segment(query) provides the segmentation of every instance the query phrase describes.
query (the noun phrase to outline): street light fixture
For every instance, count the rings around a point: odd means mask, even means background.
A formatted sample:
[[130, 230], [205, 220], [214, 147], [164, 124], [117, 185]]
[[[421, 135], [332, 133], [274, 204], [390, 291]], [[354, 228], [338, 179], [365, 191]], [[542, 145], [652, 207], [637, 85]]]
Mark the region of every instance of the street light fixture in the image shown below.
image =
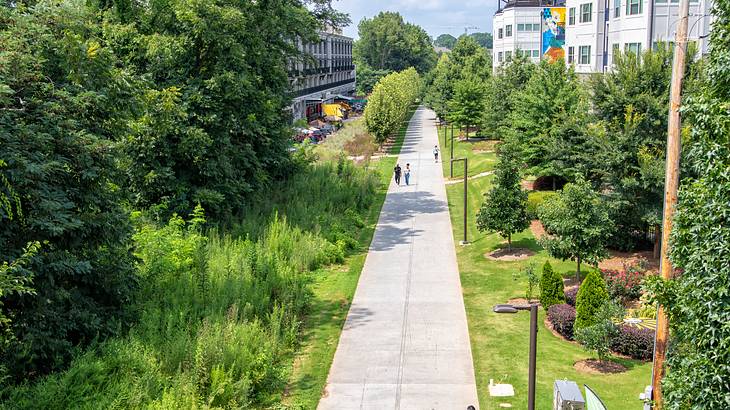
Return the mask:
[[451, 126], [451, 131], [450, 152], [450, 161], [451, 159], [450, 168], [450, 178], [453, 178], [453, 171], [454, 151], [454, 125], [452, 121]]
[[535, 408], [536, 365], [536, 354], [537, 332], [538, 331], [537, 324], [538, 304], [531, 304], [528, 306], [517, 306], [506, 304], [501, 304], [494, 306], [493, 311], [496, 313], [507, 313], [512, 314], [516, 313], [520, 310], [530, 310], [530, 346], [529, 369], [528, 392], [528, 410], [534, 410]]
[[[453, 176], [453, 166], [454, 162], [463, 161], [464, 163], [464, 213], [463, 218], [464, 228], [464, 234], [463, 241], [460, 242], [461, 245], [465, 245], [469, 244], [467, 237], [467, 226], [468, 204], [468, 158], [461, 158], [455, 159], [452, 157], [450, 161], [452, 172], [452, 178]], [[453, 138], [452, 140], [452, 156], [453, 154]]]

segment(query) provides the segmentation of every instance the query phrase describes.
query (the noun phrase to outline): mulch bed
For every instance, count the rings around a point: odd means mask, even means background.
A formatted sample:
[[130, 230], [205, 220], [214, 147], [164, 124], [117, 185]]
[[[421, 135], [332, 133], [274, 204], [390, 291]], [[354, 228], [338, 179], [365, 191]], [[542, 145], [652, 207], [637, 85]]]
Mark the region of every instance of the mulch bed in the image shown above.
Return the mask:
[[526, 259], [535, 254], [535, 252], [529, 249], [525, 248], [513, 248], [510, 250], [506, 248], [501, 248], [483, 255], [488, 259], [502, 261], [517, 261]]
[[512, 298], [507, 301], [507, 305], [508, 304], [515, 306], [530, 306], [531, 304], [535, 304], [539, 306], [540, 306], [539, 301], [538, 299], [533, 299], [528, 301], [526, 298]]
[[586, 359], [574, 363], [574, 367], [578, 372], [592, 374], [615, 374], [624, 372], [628, 370], [626, 367], [620, 364], [609, 360], [605, 361], [600, 361], [596, 359]]
[[536, 239], [540, 239], [546, 233], [544, 228], [542, 224], [539, 220], [532, 220], [530, 224], [530, 228], [533, 235]]

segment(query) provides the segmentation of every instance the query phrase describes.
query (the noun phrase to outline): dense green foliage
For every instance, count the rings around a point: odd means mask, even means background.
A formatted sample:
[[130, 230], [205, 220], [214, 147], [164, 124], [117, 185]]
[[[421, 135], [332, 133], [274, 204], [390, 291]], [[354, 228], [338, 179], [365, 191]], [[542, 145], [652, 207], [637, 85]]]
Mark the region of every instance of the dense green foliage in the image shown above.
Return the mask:
[[402, 72], [392, 73], [384, 77], [376, 84], [370, 97], [364, 114], [367, 130], [375, 138], [376, 142], [381, 143], [398, 131], [411, 107], [420, 93], [420, 77], [415, 69], [411, 68]]
[[[474, 125], [480, 125], [484, 107], [485, 82], [491, 76], [491, 60], [485, 49], [479, 46], [473, 38], [466, 36], [461, 36], [450, 53], [442, 55], [435, 69], [430, 74], [426, 84], [427, 88], [424, 100], [440, 117], [459, 122], [464, 125], [468, 123]], [[456, 91], [457, 86], [459, 88], [458, 99]]]
[[542, 274], [540, 278], [540, 302], [543, 308], [546, 310], [551, 306], [565, 303], [564, 286], [562, 276], [552, 268], [552, 266], [547, 260], [542, 269]]
[[[284, 112], [291, 99], [286, 70], [290, 59], [298, 57], [294, 40], [313, 38], [322, 23], [337, 24], [344, 20], [325, 0], [291, 0], [278, 2], [153, 0], [148, 2], [14, 1], [0, 8], [0, 157], [7, 166], [2, 167], [3, 210], [0, 214], [0, 253], [16, 277], [32, 278], [35, 294], [3, 291], [1, 302], [12, 321], [11, 330], [17, 341], [2, 353], [2, 361], [16, 380], [30, 378], [66, 365], [77, 347], [123, 333], [140, 313], [128, 308], [137, 292], [139, 276], [135, 274], [129, 208], [150, 209], [166, 218], [176, 211], [186, 214], [198, 203], [204, 206], [214, 222], [227, 221], [246, 208], [255, 194], [297, 168], [287, 151], [290, 128]], [[36, 255], [27, 258], [27, 243], [43, 243]], [[10, 218], [7, 208], [12, 203], [19, 218]], [[18, 195], [8, 196], [7, 187], [12, 186]]]
[[526, 213], [527, 192], [522, 189], [520, 183], [520, 174], [515, 162], [506, 157], [502, 157], [496, 170], [496, 178], [493, 188], [485, 194], [485, 200], [478, 212], [476, 222], [478, 230], [489, 232], [497, 232], [508, 241], [508, 247], [511, 251], [511, 239], [513, 234], [518, 233], [529, 227], [530, 221]]
[[46, 377], [37, 383], [8, 390], [5, 398], [17, 408], [64, 408], [88, 406], [106, 408], [190, 408], [208, 405], [223, 408], [267, 406], [277, 401], [287, 379], [288, 357], [295, 345], [299, 325], [309, 303], [310, 295], [307, 284], [323, 265], [341, 261], [348, 247], [347, 237], [354, 237], [363, 226], [362, 218], [370, 209], [378, 180], [372, 173], [344, 161], [313, 166], [276, 186], [269, 199], [251, 207], [244, 222], [234, 230], [241, 235], [233, 236], [212, 231], [204, 234], [202, 210], [197, 209], [187, 222], [176, 216], [161, 227], [137, 213], [136, 254], [140, 261], [138, 273], [140, 285], [129, 308], [139, 313], [140, 319], [126, 337], [112, 338], [77, 358], [69, 370]]
[[576, 304], [576, 316], [575, 327], [576, 331], [597, 324], [600, 319], [600, 313], [603, 306], [609, 302], [609, 296], [607, 291], [605, 282], [599, 271], [595, 269], [591, 269], [581, 284], [577, 295]]
[[481, 32], [475, 32], [468, 35], [471, 37], [481, 46], [487, 49], [493, 49], [493, 39], [491, 33]]
[[506, 144], [502, 149], [518, 151], [521, 159], [528, 167], [528, 173], [535, 176], [557, 176], [565, 179], [572, 178], [584, 163], [583, 156], [588, 154], [585, 148], [585, 118], [588, 108], [577, 77], [572, 67], [567, 68], [562, 61], [552, 63], [543, 59], [523, 88], [511, 96], [511, 110], [507, 114], [507, 120], [501, 132]]
[[2, 353], [2, 361], [17, 380], [59, 368], [69, 360], [74, 346], [117, 333], [126, 325], [127, 318], [120, 314], [120, 307], [128, 302], [135, 283], [129, 243], [132, 230], [121, 204], [124, 197], [118, 186], [117, 158], [113, 141], [122, 137], [124, 119], [128, 112], [129, 74], [115, 67], [112, 53], [101, 46], [94, 36], [101, 34], [92, 12], [68, 3], [42, 3], [27, 12], [6, 7], [0, 8], [0, 44], [4, 45], [0, 58], [0, 154], [7, 163], [0, 171], [18, 194], [21, 204], [16, 212], [24, 217], [10, 219], [7, 213], [0, 215], [0, 254], [5, 261], [16, 260], [24, 254], [28, 242], [45, 242], [43, 248], [16, 272], [24, 276], [33, 276], [34, 293], [3, 295], [3, 303], [13, 320], [12, 331], [18, 340]]
[[516, 55], [510, 64], [500, 67], [493, 77], [487, 83], [486, 95], [487, 107], [483, 115], [483, 123], [485, 128], [489, 130], [488, 137], [501, 140], [508, 126], [508, 116], [513, 110], [513, 102], [514, 98], [525, 86], [536, 70], [536, 66], [528, 60], [526, 56]]
[[580, 277], [581, 262], [596, 264], [606, 256], [606, 246], [608, 237], [612, 229], [606, 206], [587, 181], [580, 178], [575, 182], [566, 184], [563, 190], [557, 195], [547, 198], [537, 211], [548, 235], [544, 236], [540, 241], [551, 256], [564, 260], [568, 259], [576, 261], [577, 265], [576, 277]]
[[381, 12], [371, 19], [365, 18], [358, 25], [359, 40], [355, 43], [354, 52], [357, 61], [374, 69], [379, 70], [402, 71], [413, 66], [419, 73], [424, 74], [433, 68], [437, 58], [429, 36], [421, 27], [404, 21], [402, 16], [396, 12]]
[[381, 78], [391, 73], [391, 70], [382, 70], [374, 69], [365, 64], [358, 64], [356, 73], [357, 93], [360, 95], [366, 95], [370, 94], [377, 83]]
[[433, 42], [434, 46], [447, 48], [449, 50], [453, 48], [457, 41], [457, 38], [452, 35], [448, 34], [441, 34]]
[[705, 74], [707, 79], [700, 85], [699, 92], [688, 101], [686, 113], [692, 125], [688, 153], [685, 157], [691, 177], [682, 181], [672, 235], [672, 261], [679, 270], [677, 277], [665, 283], [654, 283], [655, 298], [666, 308], [671, 328], [671, 348], [668, 353], [668, 372], [663, 380], [663, 390], [666, 409], [700, 409], [727, 408], [730, 404], [730, 326], [730, 305], [727, 298], [730, 293], [730, 214], [728, 208], [730, 195], [730, 3], [717, 1], [713, 11], [715, 18], [710, 44], [711, 49]]

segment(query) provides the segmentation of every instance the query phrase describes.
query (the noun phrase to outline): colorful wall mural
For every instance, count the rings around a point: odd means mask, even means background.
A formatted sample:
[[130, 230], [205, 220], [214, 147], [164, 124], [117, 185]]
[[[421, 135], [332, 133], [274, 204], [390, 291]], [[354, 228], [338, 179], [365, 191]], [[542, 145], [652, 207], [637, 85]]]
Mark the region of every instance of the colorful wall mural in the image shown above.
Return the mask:
[[543, 58], [553, 61], [565, 58], [565, 39], [566, 11], [566, 7], [545, 7], [542, 13], [542, 52]]

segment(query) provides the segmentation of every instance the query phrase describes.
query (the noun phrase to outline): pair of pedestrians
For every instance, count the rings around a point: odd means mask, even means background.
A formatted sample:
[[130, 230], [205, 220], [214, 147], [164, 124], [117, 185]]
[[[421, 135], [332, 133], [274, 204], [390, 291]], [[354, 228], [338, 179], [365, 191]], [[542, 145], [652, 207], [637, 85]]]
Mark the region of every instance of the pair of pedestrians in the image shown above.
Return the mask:
[[411, 171], [409, 162], [406, 165], [405, 171], [402, 170], [399, 164], [396, 164], [395, 168], [394, 169], [394, 175], [395, 181], [397, 185], [400, 185], [401, 175], [403, 174], [405, 178], [405, 181], [406, 185], [409, 185]]

